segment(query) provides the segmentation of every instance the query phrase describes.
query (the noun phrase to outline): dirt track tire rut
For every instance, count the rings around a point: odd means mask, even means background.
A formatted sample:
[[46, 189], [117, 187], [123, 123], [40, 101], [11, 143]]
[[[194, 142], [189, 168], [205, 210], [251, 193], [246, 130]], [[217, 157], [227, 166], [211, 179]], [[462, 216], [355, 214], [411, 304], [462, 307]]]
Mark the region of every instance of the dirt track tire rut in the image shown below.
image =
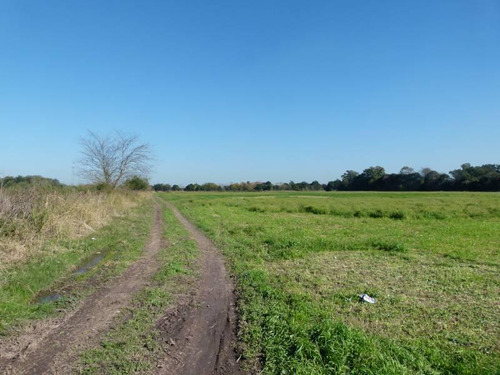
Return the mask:
[[171, 344], [167, 349], [165, 357], [158, 365], [158, 374], [181, 375], [215, 375], [242, 374], [236, 355], [236, 329], [235, 298], [231, 281], [228, 277], [222, 256], [213, 243], [181, 214], [176, 207], [167, 202], [166, 205], [190, 233], [197, 243], [200, 249], [201, 275], [199, 287], [189, 306], [179, 307], [175, 314], [165, 316], [159, 324], [159, 328], [163, 331], [163, 335]]

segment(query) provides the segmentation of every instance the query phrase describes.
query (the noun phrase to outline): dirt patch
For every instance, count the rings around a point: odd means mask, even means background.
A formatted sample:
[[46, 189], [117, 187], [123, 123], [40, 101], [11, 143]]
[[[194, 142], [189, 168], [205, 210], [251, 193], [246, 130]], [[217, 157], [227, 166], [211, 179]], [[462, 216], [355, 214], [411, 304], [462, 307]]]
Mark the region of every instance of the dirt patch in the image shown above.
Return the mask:
[[224, 263], [220, 253], [208, 238], [182, 216], [178, 210], [170, 203], [166, 203], [167, 207], [172, 210], [175, 215], [198, 243], [201, 255], [201, 273], [200, 284], [196, 294], [189, 301], [170, 309], [158, 324], [167, 345], [164, 358], [157, 364], [158, 374], [209, 375], [242, 374], [237, 358], [236, 347], [236, 328], [235, 299], [232, 284], [227, 275]]
[[155, 208], [153, 227], [142, 257], [132, 265], [120, 276], [82, 302], [78, 308], [62, 318], [39, 322], [32, 326], [30, 331], [16, 337], [0, 343], [0, 374], [65, 374], [71, 372], [72, 359], [83, 350], [93, 346], [97, 343], [101, 334], [109, 330], [113, 320], [121, 310], [129, 304], [132, 296], [147, 285], [158, 267], [156, 256], [163, 245], [163, 219], [161, 206], [156, 203]]

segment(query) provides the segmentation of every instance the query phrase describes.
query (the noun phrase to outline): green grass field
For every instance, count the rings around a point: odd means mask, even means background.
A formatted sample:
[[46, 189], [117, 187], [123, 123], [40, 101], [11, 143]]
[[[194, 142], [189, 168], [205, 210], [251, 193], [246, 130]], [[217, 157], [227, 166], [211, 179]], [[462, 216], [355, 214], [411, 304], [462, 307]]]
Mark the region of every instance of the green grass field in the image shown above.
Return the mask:
[[[211, 237], [223, 251], [237, 282], [239, 296], [240, 336], [245, 366], [261, 369], [267, 374], [482, 374], [500, 373], [500, 329], [499, 306], [500, 286], [500, 194], [491, 193], [297, 193], [260, 194], [198, 193], [162, 194]], [[375, 297], [376, 304], [362, 303], [359, 297], [363, 292]]]

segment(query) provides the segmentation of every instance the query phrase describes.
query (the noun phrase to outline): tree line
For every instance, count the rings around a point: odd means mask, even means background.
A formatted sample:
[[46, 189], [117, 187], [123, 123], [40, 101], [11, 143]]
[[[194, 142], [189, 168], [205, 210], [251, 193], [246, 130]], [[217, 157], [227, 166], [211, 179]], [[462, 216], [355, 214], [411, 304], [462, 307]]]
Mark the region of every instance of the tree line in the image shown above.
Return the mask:
[[[209, 182], [203, 184], [191, 183], [184, 187], [162, 183], [151, 186], [146, 178], [138, 176], [133, 176], [125, 180], [120, 186], [133, 190], [147, 190], [151, 188], [156, 191], [217, 191], [248, 192], [271, 191], [500, 191], [500, 164], [487, 164], [479, 166], [473, 166], [467, 163], [462, 165], [460, 169], [452, 170], [447, 174], [438, 172], [429, 168], [425, 168], [418, 172], [409, 167], [402, 167], [399, 173], [387, 173], [383, 167], [377, 166], [367, 168], [360, 173], [353, 170], [347, 170], [339, 179], [322, 184], [317, 181], [309, 183], [304, 181], [273, 184], [269, 181], [265, 182], [243, 182], [224, 185]], [[40, 176], [7, 176], [0, 179], [0, 188], [19, 187], [33, 185], [51, 187], [63, 187], [64, 185], [57, 180]], [[99, 190], [108, 190], [108, 185], [98, 182], [87, 187]]]
[[[475, 167], [466, 162], [460, 169], [453, 170], [446, 174], [425, 167], [418, 173], [412, 168], [405, 166], [397, 173], [387, 173], [382, 166], [374, 166], [367, 168], [360, 173], [349, 169], [338, 179], [321, 185], [318, 181], [297, 183], [293, 181], [286, 183], [274, 184], [270, 182], [245, 182], [222, 185], [210, 182], [202, 184], [192, 183], [182, 188], [178, 185], [158, 184], [151, 186], [155, 191], [261, 191], [284, 190], [307, 191], [361, 191], [365, 190], [376, 191], [500, 191], [500, 164], [487, 164]], [[112, 190], [122, 186], [134, 190], [145, 190], [150, 188], [147, 177], [151, 169], [152, 155], [150, 146], [146, 143], [142, 143], [137, 135], [128, 135], [118, 131], [108, 135], [102, 135], [89, 131], [87, 135], [80, 140], [82, 155], [79, 165], [80, 176], [86, 181], [100, 189]]]
[[294, 190], [299, 191], [303, 190], [316, 191], [324, 190], [324, 186], [317, 181], [310, 183], [304, 182], [296, 183], [292, 181], [288, 183], [273, 184], [269, 181], [265, 182], [254, 182], [246, 181], [248, 182], [232, 183], [228, 185], [223, 185], [209, 182], [209, 183], [200, 184], [194, 183], [189, 184], [183, 188], [179, 187], [179, 185], [161, 184], [156, 184], [152, 186], [153, 190], [158, 191], [232, 191], [237, 192], [260, 191]]
[[162, 184], [156, 184], [151, 187], [156, 191], [245, 191], [277, 191], [281, 190], [290, 191], [500, 191], [500, 164], [487, 164], [479, 166], [473, 166], [467, 162], [458, 169], [450, 171], [449, 174], [438, 172], [429, 168], [425, 168], [418, 172], [408, 166], [402, 167], [399, 173], [387, 173], [382, 166], [374, 166], [367, 168], [360, 173], [353, 170], [348, 170], [338, 179], [322, 184], [317, 181], [310, 182], [293, 182], [274, 184], [269, 181], [265, 182], [245, 182], [222, 185], [210, 182], [202, 184], [192, 183], [182, 188], [178, 185]]

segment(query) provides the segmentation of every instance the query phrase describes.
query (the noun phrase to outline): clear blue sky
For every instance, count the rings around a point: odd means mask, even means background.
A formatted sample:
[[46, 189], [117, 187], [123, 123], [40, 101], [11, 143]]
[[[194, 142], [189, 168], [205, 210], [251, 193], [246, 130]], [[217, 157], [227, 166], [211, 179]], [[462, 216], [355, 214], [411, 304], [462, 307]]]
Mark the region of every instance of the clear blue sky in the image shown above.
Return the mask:
[[418, 169], [428, 166], [445, 173], [467, 161], [473, 164], [500, 163], [500, 0], [344, 1], [234, 1], [46, 1], [0, 0], [0, 175], [39, 174], [72, 183], [72, 165], [79, 157], [78, 140], [88, 129], [105, 134], [115, 129], [138, 134], [153, 146], [157, 162], [150, 182], [186, 183], [255, 181], [328, 181], [338, 178], [347, 168], [359, 171], [376, 164], [396, 173], [404, 164]]

